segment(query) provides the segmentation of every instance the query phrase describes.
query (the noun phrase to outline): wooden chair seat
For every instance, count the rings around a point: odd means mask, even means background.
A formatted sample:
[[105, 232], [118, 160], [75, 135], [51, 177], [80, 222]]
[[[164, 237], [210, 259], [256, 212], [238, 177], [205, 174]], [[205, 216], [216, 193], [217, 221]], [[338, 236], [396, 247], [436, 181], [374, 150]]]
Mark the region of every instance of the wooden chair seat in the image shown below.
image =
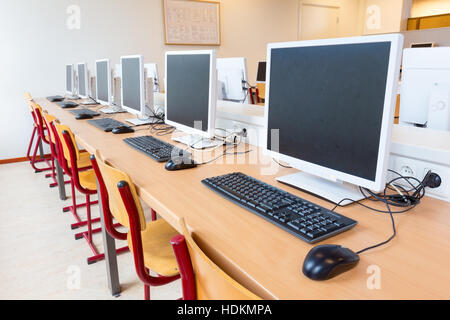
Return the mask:
[[79, 173], [79, 177], [80, 185], [85, 188], [91, 190], [97, 190], [96, 176], [94, 170], [89, 170], [85, 171], [80, 171]]
[[[168, 277], [179, 274], [178, 265], [172, 248], [170, 242], [171, 239], [179, 233], [174, 229], [164, 220], [158, 220], [156, 221], [147, 222], [145, 230], [141, 232], [143, 249], [144, 263], [146, 267], [160, 275]], [[129, 232], [127, 239], [130, 250], [134, 250], [132, 248], [131, 234]]]

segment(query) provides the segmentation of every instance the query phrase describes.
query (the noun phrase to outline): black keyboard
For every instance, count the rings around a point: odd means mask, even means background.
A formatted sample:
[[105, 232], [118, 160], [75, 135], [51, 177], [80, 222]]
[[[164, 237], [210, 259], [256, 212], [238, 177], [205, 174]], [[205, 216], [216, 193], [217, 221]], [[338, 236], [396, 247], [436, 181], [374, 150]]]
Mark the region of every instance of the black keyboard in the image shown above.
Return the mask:
[[86, 109], [78, 109], [74, 110], [71, 110], [70, 112], [75, 115], [84, 114], [86, 114], [94, 116], [100, 116], [100, 113], [96, 112], [92, 110]]
[[78, 106], [78, 104], [74, 102], [70, 101], [64, 101], [60, 102], [58, 102], [56, 103], [64, 109], [73, 108], [74, 108]]
[[140, 137], [136, 137], [124, 139], [124, 142], [133, 148], [145, 154], [155, 160], [159, 162], [166, 162], [170, 160], [173, 155], [177, 156], [181, 155], [187, 157], [191, 155], [189, 153], [170, 144], [151, 136], [144, 136]]
[[115, 128], [123, 126], [127, 126], [126, 124], [110, 118], [102, 118], [100, 119], [92, 120], [88, 120], [88, 123], [106, 132], [110, 132]]
[[248, 176], [242, 173], [234, 173], [226, 175], [207, 179], [202, 181], [208, 187], [230, 200], [271, 222], [301, 239], [309, 243], [315, 243], [345, 231], [355, 226], [357, 222], [351, 219], [329, 210]]
[[60, 102], [65, 100], [65, 98], [59, 95], [55, 96], [50, 96], [46, 98], [51, 102]]

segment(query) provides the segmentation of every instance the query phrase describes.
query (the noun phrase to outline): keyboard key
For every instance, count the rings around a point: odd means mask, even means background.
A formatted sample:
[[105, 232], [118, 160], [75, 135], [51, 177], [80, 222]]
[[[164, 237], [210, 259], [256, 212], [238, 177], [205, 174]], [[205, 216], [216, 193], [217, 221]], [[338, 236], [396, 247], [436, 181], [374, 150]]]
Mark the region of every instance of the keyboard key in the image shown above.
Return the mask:
[[203, 183], [222, 195], [246, 208], [250, 211], [267, 219], [278, 226], [288, 231], [303, 240], [312, 243], [328, 238], [331, 234], [343, 232], [353, 227], [357, 222], [285, 192], [267, 184], [240, 173], [234, 173], [223, 176], [205, 179]]

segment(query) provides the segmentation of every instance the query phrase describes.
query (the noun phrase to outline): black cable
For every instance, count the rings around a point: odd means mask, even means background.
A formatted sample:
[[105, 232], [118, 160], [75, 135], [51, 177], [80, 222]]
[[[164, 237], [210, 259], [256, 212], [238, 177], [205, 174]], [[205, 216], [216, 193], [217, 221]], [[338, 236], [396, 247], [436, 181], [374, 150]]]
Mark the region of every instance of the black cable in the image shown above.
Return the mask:
[[237, 152], [229, 153], [228, 150], [236, 148], [238, 146], [231, 146], [233, 147], [226, 148], [223, 153], [219, 156], [211, 160], [204, 162], [200, 164], [197, 165], [199, 166], [206, 165], [216, 161], [217, 160], [227, 155], [238, 155], [247, 154], [253, 151], [254, 150], [249, 150], [241, 152]]
[[293, 167], [286, 165], [284, 165], [279, 162], [273, 158], [271, 159], [280, 166], [284, 168], [288, 168], [289, 169], [293, 168]]
[[[425, 181], [427, 176], [421, 181], [413, 177], [405, 177], [393, 170], [388, 170], [391, 172], [399, 176], [393, 179], [387, 183], [386, 187], [381, 195], [375, 193], [368, 189], [359, 187], [360, 191], [364, 198], [363, 200], [357, 201], [347, 198], [340, 201], [331, 211], [335, 211], [339, 207], [341, 207], [343, 202], [348, 202], [362, 206], [370, 210], [381, 213], [388, 213], [390, 216], [392, 224], [393, 233], [387, 240], [372, 246], [363, 249], [356, 252], [358, 255], [365, 252], [387, 244], [395, 238], [397, 234], [395, 223], [394, 214], [405, 213], [415, 208], [420, 202], [425, 195], [425, 187], [426, 189]], [[387, 211], [376, 209], [361, 203], [364, 200], [369, 200], [377, 202], [381, 202], [385, 204]], [[395, 185], [394, 183], [400, 180], [405, 180], [412, 188], [408, 190], [400, 186]], [[388, 191], [394, 191], [399, 192], [394, 188], [401, 188], [404, 194], [387, 194]], [[407, 208], [399, 211], [392, 211], [391, 206]], [[417, 187], [410, 180], [417, 182]]]

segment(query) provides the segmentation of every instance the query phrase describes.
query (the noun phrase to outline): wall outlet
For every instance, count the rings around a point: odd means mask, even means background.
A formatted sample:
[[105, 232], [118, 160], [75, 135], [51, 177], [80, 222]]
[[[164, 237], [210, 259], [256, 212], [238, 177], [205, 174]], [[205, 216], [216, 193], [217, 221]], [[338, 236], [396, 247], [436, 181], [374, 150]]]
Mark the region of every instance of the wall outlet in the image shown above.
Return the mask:
[[[394, 155], [391, 156], [393, 157], [390, 168], [404, 176], [410, 176], [422, 181], [426, 174], [431, 170], [432, 172], [437, 174], [441, 177], [442, 183], [440, 187], [435, 189], [427, 188], [426, 191], [426, 195], [429, 196], [450, 202], [450, 167], [443, 166], [441, 165], [410, 158]], [[403, 179], [401, 179], [396, 181], [397, 184], [407, 187], [411, 187], [409, 183]], [[388, 180], [391, 180], [399, 176], [390, 172], [388, 176]], [[417, 185], [417, 182], [412, 184]]]

